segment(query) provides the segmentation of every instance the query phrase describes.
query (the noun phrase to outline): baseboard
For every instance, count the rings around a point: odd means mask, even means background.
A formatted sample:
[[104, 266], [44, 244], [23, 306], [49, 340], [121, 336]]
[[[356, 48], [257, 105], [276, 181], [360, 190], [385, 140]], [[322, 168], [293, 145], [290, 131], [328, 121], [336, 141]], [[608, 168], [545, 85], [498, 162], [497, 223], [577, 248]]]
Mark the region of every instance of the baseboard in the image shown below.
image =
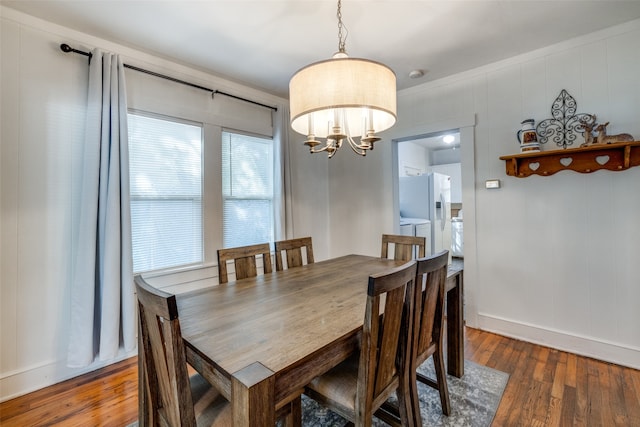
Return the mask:
[[7, 373], [0, 378], [0, 403], [55, 384], [84, 374], [123, 360], [136, 355], [138, 351], [128, 352], [128, 353], [121, 349], [117, 357], [109, 361], [97, 361], [85, 368], [71, 368], [66, 366], [66, 361], [51, 362], [25, 368], [20, 370]]
[[478, 329], [492, 332], [509, 337], [553, 348], [636, 369], [640, 369], [640, 349], [618, 343], [609, 342], [588, 337], [575, 335], [562, 331], [548, 329], [507, 319], [500, 318], [483, 314], [478, 314]]

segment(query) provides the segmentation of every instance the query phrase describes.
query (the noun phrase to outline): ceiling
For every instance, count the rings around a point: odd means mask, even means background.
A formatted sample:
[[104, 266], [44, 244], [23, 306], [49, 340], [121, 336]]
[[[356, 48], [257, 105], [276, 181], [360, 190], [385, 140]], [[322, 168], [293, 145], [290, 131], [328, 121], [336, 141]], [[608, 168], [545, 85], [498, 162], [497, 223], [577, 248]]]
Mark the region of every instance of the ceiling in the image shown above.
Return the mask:
[[[330, 58], [338, 49], [336, 2], [329, 0], [158, 0], [154, 1], [80, 0], [0, 0], [0, 4], [73, 29], [170, 59], [288, 99], [288, 81], [297, 70], [310, 63]], [[558, 0], [552, 1], [502, 0], [498, 1], [426, 0], [344, 0], [342, 7], [343, 21], [348, 31], [346, 49], [349, 55], [383, 62], [395, 71], [399, 90], [493, 62], [640, 17], [640, 0]], [[424, 77], [416, 79], [408, 77], [411, 70], [424, 70]]]
[[[456, 131], [452, 132], [445, 132], [434, 135], [421, 138], [407, 140], [406, 142], [410, 142], [418, 145], [428, 150], [432, 150], [453, 149], [459, 148], [460, 144], [460, 133]], [[453, 139], [445, 141], [445, 136], [449, 136]]]

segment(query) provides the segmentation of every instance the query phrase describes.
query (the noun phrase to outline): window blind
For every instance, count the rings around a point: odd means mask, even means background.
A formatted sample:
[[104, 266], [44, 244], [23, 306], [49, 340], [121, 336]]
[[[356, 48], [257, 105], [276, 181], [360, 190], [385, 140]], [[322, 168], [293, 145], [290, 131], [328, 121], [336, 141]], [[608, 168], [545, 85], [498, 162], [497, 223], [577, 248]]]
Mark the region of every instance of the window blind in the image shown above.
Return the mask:
[[274, 192], [273, 177], [273, 140], [269, 139], [224, 131], [222, 135], [222, 166], [223, 204], [223, 238], [225, 247], [236, 247], [274, 241], [274, 232], [273, 197]]
[[129, 117], [129, 142], [133, 264], [135, 272], [155, 270], [202, 262], [203, 257], [202, 202], [202, 126], [131, 113]]

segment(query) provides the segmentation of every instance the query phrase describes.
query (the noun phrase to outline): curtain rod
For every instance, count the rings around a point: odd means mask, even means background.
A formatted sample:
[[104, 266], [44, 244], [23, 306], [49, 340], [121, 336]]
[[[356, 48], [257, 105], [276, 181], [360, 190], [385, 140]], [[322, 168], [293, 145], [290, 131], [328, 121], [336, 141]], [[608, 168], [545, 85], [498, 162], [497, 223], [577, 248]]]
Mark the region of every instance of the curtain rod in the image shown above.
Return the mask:
[[[205, 91], [211, 92], [213, 98], [214, 94], [218, 94], [256, 105], [277, 111], [277, 107], [271, 106], [234, 95], [217, 90], [212, 89], [192, 83], [172, 77], [134, 66], [127, 64], [123, 64], [125, 68], [128, 68], [143, 73], [168, 80]], [[61, 44], [60, 49], [65, 53], [71, 52], [85, 56], [91, 59], [92, 55], [91, 53], [75, 49], [67, 44]]]

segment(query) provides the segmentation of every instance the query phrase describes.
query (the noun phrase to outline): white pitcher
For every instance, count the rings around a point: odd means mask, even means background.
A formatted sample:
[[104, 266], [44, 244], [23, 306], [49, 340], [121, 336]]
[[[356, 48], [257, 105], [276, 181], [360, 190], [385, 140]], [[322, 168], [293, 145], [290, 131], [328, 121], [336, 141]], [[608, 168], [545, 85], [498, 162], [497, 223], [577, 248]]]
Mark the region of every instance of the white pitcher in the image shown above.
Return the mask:
[[534, 119], [527, 119], [521, 122], [522, 129], [517, 132], [517, 137], [520, 144], [525, 144], [538, 143], [537, 134], [534, 125]]

